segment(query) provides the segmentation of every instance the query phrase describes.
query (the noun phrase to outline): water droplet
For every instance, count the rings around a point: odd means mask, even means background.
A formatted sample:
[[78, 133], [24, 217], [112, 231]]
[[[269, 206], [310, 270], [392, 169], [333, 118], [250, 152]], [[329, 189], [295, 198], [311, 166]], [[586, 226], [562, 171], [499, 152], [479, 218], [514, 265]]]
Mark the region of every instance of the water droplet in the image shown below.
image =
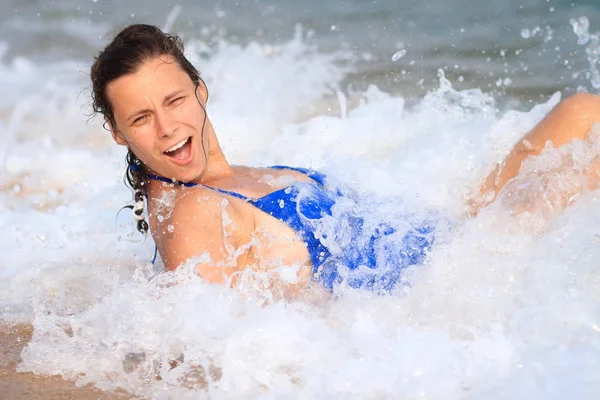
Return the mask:
[[522, 38], [527, 39], [529, 39], [531, 36], [531, 34], [529, 30], [530, 29], [524, 28], [521, 30], [521, 34]]
[[400, 59], [406, 54], [406, 50], [404, 49], [402, 49], [393, 54], [393, 55], [391, 59], [394, 62], [398, 61]]
[[168, 225], [167, 229], [169, 230], [167, 231], [171, 233], [174, 232], [174, 226], [172, 225]]
[[584, 16], [576, 19], [574, 18], [570, 20], [570, 24], [571, 24], [574, 32], [578, 37], [578, 44], [581, 45], [585, 44], [590, 40], [590, 35], [588, 31], [590, 24], [588, 18]]

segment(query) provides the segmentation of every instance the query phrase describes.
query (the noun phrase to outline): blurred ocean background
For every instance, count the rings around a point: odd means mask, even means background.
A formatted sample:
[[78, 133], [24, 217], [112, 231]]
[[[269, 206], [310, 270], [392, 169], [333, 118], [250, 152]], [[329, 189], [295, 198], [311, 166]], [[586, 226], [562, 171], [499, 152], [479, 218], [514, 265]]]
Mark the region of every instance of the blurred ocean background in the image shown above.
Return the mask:
[[4, 56], [5, 61], [24, 56], [39, 65], [66, 59], [88, 61], [121, 28], [131, 23], [142, 22], [168, 27], [185, 39], [203, 39], [211, 47], [221, 40], [243, 45], [253, 42], [274, 45], [285, 42], [293, 35], [295, 26], [301, 26], [310, 42], [326, 53], [345, 51], [352, 56], [352, 69], [343, 82], [343, 88], [364, 89], [367, 84], [376, 84], [381, 88], [408, 98], [420, 96], [437, 85], [436, 71], [442, 67], [457, 88], [478, 88], [520, 99], [540, 100], [558, 90], [573, 92], [579, 86], [589, 83], [583, 72], [589, 68], [584, 49], [578, 46], [569, 19], [585, 16], [596, 25], [600, 14], [600, 3], [594, 0], [515, 0], [482, 2], [473, 0], [402, 0], [325, 0], [287, 1], [269, 0], [225, 1], [117, 1], [97, 0], [27, 1], [5, 0], [0, 5], [0, 36], [8, 47]]
[[[562, 98], [578, 91], [599, 92], [600, 2], [553, 0], [375, 0], [115, 1], [101, 0], [21, 1], [0, 1], [0, 320], [4, 326], [32, 325], [33, 337], [23, 352], [20, 370], [93, 384], [106, 391], [120, 388], [141, 397], [161, 399], [234, 398], [363, 399], [600, 399], [600, 192], [585, 188], [565, 211], [545, 199], [581, 184], [581, 172], [589, 172], [600, 155], [597, 128], [585, 142], [574, 142], [529, 160], [501, 198], [473, 219], [465, 214], [465, 200], [516, 142]], [[136, 231], [128, 210], [117, 212], [133, 198], [122, 182], [125, 153], [102, 127], [102, 119], [91, 117], [89, 69], [95, 55], [122, 27], [137, 22], [155, 24], [182, 37], [189, 57], [205, 77], [211, 96], [207, 110], [230, 162], [253, 165], [285, 164], [318, 169], [353, 189], [372, 218], [403, 224], [408, 214], [443, 215], [449, 226], [437, 230], [436, 242], [424, 265], [406, 272], [411, 285], [386, 296], [341, 287], [332, 300], [320, 305], [274, 302], [259, 283], [235, 290], [204, 283], [187, 266], [155, 277], [160, 267], [148, 265], [155, 246]], [[520, 201], [529, 201], [531, 212], [517, 215], [513, 211]]]

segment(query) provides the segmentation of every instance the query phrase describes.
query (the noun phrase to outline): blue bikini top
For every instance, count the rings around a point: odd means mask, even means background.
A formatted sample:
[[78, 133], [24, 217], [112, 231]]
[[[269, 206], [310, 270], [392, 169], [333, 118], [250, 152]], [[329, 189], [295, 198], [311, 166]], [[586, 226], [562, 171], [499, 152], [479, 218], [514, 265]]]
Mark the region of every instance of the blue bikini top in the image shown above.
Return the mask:
[[[323, 235], [315, 235], [315, 221], [319, 220], [326, 215], [331, 215], [331, 209], [335, 202], [335, 194], [325, 189], [325, 175], [309, 169], [277, 165], [269, 168], [278, 169], [287, 169], [300, 172], [311, 178], [315, 182], [297, 182], [287, 187], [277, 190], [257, 199], [247, 197], [239, 193], [205, 185], [200, 185], [212, 190], [238, 198], [251, 204], [262, 211], [285, 223], [297, 233], [306, 245], [315, 271], [329, 257], [330, 253], [326, 246], [324, 246], [318, 236]], [[171, 183], [174, 181], [160, 176], [148, 174], [150, 179]], [[192, 182], [177, 182], [187, 187], [193, 187], [199, 185]]]

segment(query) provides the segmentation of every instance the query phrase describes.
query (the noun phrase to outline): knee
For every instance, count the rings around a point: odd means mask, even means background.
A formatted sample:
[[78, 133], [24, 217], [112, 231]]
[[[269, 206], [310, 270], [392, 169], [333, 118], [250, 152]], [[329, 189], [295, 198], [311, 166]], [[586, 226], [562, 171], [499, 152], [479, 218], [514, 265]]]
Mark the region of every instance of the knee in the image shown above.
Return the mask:
[[562, 111], [568, 114], [569, 117], [583, 120], [584, 121], [588, 121], [590, 124], [594, 122], [600, 122], [600, 96], [587, 93], [579, 93], [570, 96], [561, 102], [557, 107]]
[[548, 129], [547, 136], [544, 140], [550, 139], [554, 144], [557, 147], [573, 139], [584, 140], [593, 127], [594, 123], [600, 123], [600, 96], [584, 93], [578, 93], [567, 98], [557, 105], [554, 110], [550, 113], [543, 124]]

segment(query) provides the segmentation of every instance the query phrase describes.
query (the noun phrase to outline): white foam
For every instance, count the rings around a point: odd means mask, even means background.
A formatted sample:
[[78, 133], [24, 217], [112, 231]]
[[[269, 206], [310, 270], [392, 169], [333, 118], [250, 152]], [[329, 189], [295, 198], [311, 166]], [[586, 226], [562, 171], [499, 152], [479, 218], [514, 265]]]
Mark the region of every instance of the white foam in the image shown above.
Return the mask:
[[[132, 197], [119, 181], [124, 157], [97, 120], [88, 126], [74, 99], [85, 84], [78, 72], [87, 70], [78, 62], [39, 67], [24, 60], [0, 67], [0, 78], [6, 90], [0, 121], [11, 146], [2, 154], [2, 192], [0, 196], [0, 307], [4, 321], [30, 321], [35, 327], [33, 339], [23, 352], [20, 370], [59, 375], [106, 389], [120, 388], [157, 399], [216, 398], [486, 398], [589, 398], [600, 392], [598, 357], [599, 272], [597, 268], [600, 213], [595, 190], [583, 195], [563, 213], [548, 213], [543, 209], [512, 218], [513, 204], [502, 199], [472, 220], [462, 217], [462, 201], [520, 137], [558, 101], [559, 95], [527, 112], [497, 112], [493, 99], [478, 90], [458, 92], [440, 75], [440, 87], [407, 110], [404, 100], [373, 87], [363, 94], [363, 103], [342, 117], [325, 111], [338, 101], [334, 92], [345, 72], [334, 64], [337, 56], [319, 54], [298, 37], [277, 49], [255, 44], [243, 47], [224, 42], [206, 58], [193, 57], [206, 77], [211, 93], [209, 112], [232, 160], [264, 165], [274, 163], [318, 167], [372, 201], [372, 214], [393, 216], [408, 208], [430, 208], [453, 217], [453, 228], [437, 242], [425, 265], [410, 270], [411, 288], [385, 297], [362, 291], [341, 291], [341, 297], [320, 305], [267, 303], [260, 287], [244, 292], [204, 283], [187, 267], [155, 277], [155, 269], [146, 265], [154, 246], [136, 233], [128, 209], [116, 219], [116, 211]], [[549, 169], [545, 174], [568, 180], [598, 156], [598, 148], [575, 143], [560, 151], [548, 149], [520, 179], [535, 183], [548, 160], [563, 160], [564, 170]], [[51, 85], [50, 71], [60, 70], [62, 78]]]

